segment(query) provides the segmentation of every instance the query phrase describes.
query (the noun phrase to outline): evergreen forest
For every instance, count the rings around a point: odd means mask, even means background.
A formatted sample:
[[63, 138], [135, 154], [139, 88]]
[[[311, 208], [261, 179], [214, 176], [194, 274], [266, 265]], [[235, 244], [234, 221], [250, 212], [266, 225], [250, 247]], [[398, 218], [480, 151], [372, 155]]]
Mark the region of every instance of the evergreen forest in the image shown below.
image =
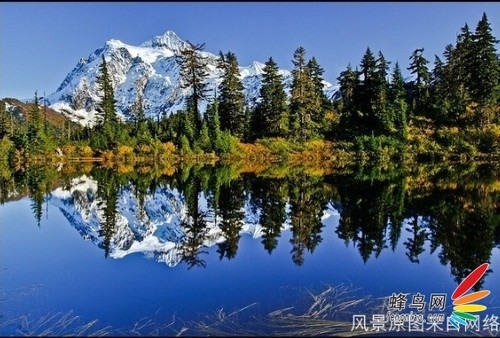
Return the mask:
[[[116, 101], [109, 68], [103, 56], [100, 66], [98, 81], [101, 99], [95, 125], [85, 127], [69, 121], [55, 123], [47, 118], [46, 110], [36, 92], [27, 112], [16, 116], [8, 110], [4, 99], [0, 105], [0, 158], [16, 166], [33, 161], [57, 161], [62, 158], [126, 162], [240, 159], [259, 161], [368, 161], [372, 162], [466, 160], [498, 160], [500, 128], [499, 122], [500, 112], [500, 60], [496, 48], [498, 41], [493, 34], [488, 17], [484, 14], [473, 31], [466, 23], [458, 32], [455, 43], [445, 46], [442, 56], [426, 55], [425, 48], [418, 46], [404, 64], [387, 60], [382, 51], [373, 51], [369, 46], [357, 65], [348, 65], [337, 77], [340, 88], [339, 97], [327, 98], [323, 90], [323, 68], [314, 56], [310, 57], [302, 46], [293, 51], [291, 94], [287, 96], [277, 63], [270, 56], [265, 65], [259, 100], [251, 107], [245, 104], [242, 84], [239, 77], [238, 58], [233, 52], [220, 52], [217, 66], [223, 73], [220, 85], [214, 93], [206, 91], [207, 63], [202, 54], [205, 45], [188, 43], [177, 60], [181, 70], [182, 87], [190, 92], [184, 109], [174, 114], [160, 114], [157, 119], [145, 116], [143, 97], [139, 94], [132, 109], [135, 118], [123, 122], [115, 110]], [[209, 102], [206, 111], [200, 111], [199, 103], [204, 100]], [[404, 80], [402, 68], [409, 70], [411, 80]]]

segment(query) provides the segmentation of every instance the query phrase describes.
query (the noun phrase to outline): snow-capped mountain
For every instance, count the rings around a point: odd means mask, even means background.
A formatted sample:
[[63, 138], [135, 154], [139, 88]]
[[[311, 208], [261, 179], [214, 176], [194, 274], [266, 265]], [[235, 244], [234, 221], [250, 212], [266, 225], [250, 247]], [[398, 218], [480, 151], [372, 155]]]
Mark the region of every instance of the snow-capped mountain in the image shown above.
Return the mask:
[[[75, 121], [85, 125], [94, 121], [97, 104], [100, 100], [96, 83], [102, 56], [105, 57], [115, 90], [118, 114], [127, 119], [131, 117], [131, 107], [136, 100], [138, 92], [142, 94], [144, 101], [144, 107], [146, 115], [155, 117], [161, 114], [171, 114], [184, 107], [185, 99], [189, 93], [189, 89], [182, 89], [180, 85], [180, 69], [177, 59], [181, 50], [187, 43], [179, 38], [174, 32], [168, 31], [163, 35], [157, 36], [143, 43], [139, 46], [133, 46], [114, 39], [107, 41], [103, 47], [96, 50], [86, 59], [82, 58], [73, 70], [69, 73], [56, 91], [45, 98], [51, 107]], [[240, 67], [240, 75], [245, 91], [246, 104], [252, 105], [257, 101], [262, 79], [264, 64], [256, 61], [245, 67]], [[209, 76], [207, 80], [208, 86], [208, 93], [213, 93], [216, 84], [220, 83], [221, 71], [216, 66], [217, 55], [207, 52], [202, 52], [208, 61]], [[283, 69], [279, 71], [283, 77], [287, 92], [289, 92], [291, 85], [291, 72]], [[338, 86], [333, 86], [325, 81], [325, 92], [329, 98], [333, 97], [338, 90]], [[208, 102], [200, 102], [200, 109], [203, 113]]]

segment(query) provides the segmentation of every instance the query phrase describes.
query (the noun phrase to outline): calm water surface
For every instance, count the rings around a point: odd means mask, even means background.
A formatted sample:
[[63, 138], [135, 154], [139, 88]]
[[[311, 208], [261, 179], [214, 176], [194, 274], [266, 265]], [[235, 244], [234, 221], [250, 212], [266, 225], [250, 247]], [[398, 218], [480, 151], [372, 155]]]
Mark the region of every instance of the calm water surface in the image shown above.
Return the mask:
[[[305, 289], [320, 292], [330, 285], [349, 285], [357, 296], [386, 297], [394, 293], [424, 294], [428, 302], [431, 293], [447, 293], [447, 311], [451, 311], [451, 294], [461, 280], [482, 262], [490, 262], [490, 269], [475, 288], [491, 290], [491, 295], [482, 302], [488, 306], [486, 313], [500, 315], [500, 232], [498, 167], [487, 164], [454, 168], [430, 167], [406, 170], [397, 169], [355, 168], [320, 174], [302, 169], [247, 173], [234, 167], [195, 166], [178, 168], [166, 174], [136, 171], [119, 174], [117, 170], [90, 168], [68, 172], [42, 168], [4, 174], [1, 180], [0, 231], [1, 335], [17, 334], [20, 324], [11, 319], [24, 315], [34, 320], [52, 313], [72, 311], [85, 322], [98, 319], [99, 326], [127, 330], [144, 317], [163, 323], [175, 322], [177, 329], [220, 309], [230, 312], [254, 303], [253, 311], [265, 314], [276, 309], [293, 306], [299, 314], [311, 305]], [[351, 320], [352, 314], [336, 313], [338, 319]], [[361, 315], [370, 311], [361, 307], [355, 310]]]

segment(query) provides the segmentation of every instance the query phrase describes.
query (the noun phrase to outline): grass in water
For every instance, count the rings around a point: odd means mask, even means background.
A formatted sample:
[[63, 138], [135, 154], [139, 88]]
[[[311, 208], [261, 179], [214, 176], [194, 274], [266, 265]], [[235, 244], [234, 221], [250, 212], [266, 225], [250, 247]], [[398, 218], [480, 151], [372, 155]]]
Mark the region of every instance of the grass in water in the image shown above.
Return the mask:
[[198, 320], [185, 322], [173, 316], [168, 323], [154, 319], [155, 316], [142, 318], [130, 328], [117, 329], [110, 326], [101, 327], [97, 320], [85, 321], [73, 312], [49, 314], [36, 319], [29, 315], [23, 315], [7, 320], [0, 318], [0, 329], [8, 327], [15, 327], [15, 336], [109, 336], [113, 335], [134, 336], [314, 336], [318, 335], [337, 336], [354, 336], [367, 333], [374, 334], [375, 332], [352, 331], [352, 314], [366, 314], [368, 318], [371, 313], [376, 313], [385, 306], [383, 300], [366, 297], [355, 297], [356, 290], [349, 286], [341, 285], [339, 286], [328, 286], [322, 291], [317, 293], [309, 290], [302, 290], [302, 295], [306, 297], [304, 301], [263, 314], [259, 310], [260, 306], [257, 302], [227, 313], [223, 308], [206, 315]]
[[[203, 320], [188, 323], [186, 334], [217, 336], [255, 336], [259, 335], [286, 336], [314, 336], [318, 335], [337, 336], [353, 336], [363, 334], [363, 331], [352, 331], [352, 314], [366, 314], [375, 313], [377, 309], [383, 307], [383, 302], [369, 297], [354, 297], [355, 290], [351, 287], [342, 285], [339, 286], [328, 286], [323, 292], [315, 293], [306, 289], [309, 306], [306, 311], [299, 311], [299, 314], [294, 313], [296, 306], [281, 308], [264, 315], [256, 314], [245, 320], [241, 320], [242, 313], [259, 305], [255, 303], [227, 314], [221, 309], [211, 315], [207, 315]], [[305, 304], [297, 304], [299, 308]], [[373, 334], [375, 332], [365, 332]]]

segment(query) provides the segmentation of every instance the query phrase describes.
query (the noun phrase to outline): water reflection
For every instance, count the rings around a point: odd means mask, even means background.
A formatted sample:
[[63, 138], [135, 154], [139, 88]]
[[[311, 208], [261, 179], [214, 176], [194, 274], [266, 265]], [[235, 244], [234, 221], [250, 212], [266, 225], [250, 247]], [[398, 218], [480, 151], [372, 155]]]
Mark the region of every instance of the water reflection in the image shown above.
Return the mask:
[[[348, 245], [353, 244], [365, 263], [379, 256], [383, 250], [395, 250], [401, 239], [409, 262], [418, 264], [420, 255], [428, 248], [439, 257], [441, 264], [449, 264], [457, 283], [483, 262], [489, 262], [494, 246], [500, 247], [500, 231], [498, 166], [489, 164], [446, 167], [385, 168], [350, 167], [323, 174], [295, 168], [281, 169], [277, 172], [253, 171], [239, 164], [229, 165], [182, 165], [176, 168], [143, 168], [127, 170], [86, 165], [80, 168], [29, 167], [24, 170], [0, 171], [0, 200], [2, 204], [29, 195], [35, 222], [39, 227], [47, 202], [56, 205], [85, 239], [90, 239], [104, 251], [104, 256], [122, 257], [133, 252], [142, 252], [173, 267], [183, 261], [188, 268], [205, 267], [209, 247], [215, 246], [220, 260], [232, 260], [237, 254], [242, 233], [249, 233], [260, 240], [265, 251], [272, 254], [283, 231], [291, 231], [290, 259], [299, 266], [305, 263], [305, 252], [312, 253], [321, 244], [325, 218], [338, 212], [340, 219], [334, 233]], [[410, 234], [408, 238], [400, 239], [403, 228]], [[474, 288], [482, 288], [479, 282]]]

